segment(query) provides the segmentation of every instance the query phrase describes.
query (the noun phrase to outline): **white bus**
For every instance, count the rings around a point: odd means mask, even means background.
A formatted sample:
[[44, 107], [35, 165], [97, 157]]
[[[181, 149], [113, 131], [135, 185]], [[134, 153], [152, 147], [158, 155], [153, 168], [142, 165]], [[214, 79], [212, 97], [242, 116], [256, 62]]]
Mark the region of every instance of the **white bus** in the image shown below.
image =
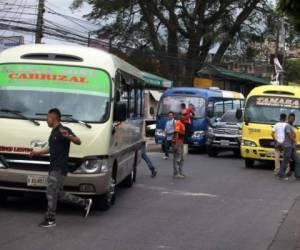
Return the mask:
[[47, 125], [46, 118], [48, 110], [55, 107], [60, 109], [62, 113], [62, 123], [71, 128], [82, 141], [82, 146], [72, 145], [70, 151], [69, 173], [65, 181], [65, 191], [80, 195], [93, 197], [97, 208], [107, 210], [114, 202], [116, 185], [121, 184], [126, 187], [131, 187], [135, 179], [137, 166], [140, 161], [140, 151], [143, 141], [142, 129], [143, 123], [143, 113], [144, 83], [141, 71], [115, 56], [100, 50], [75, 46], [25, 45], [6, 50], [0, 54], [0, 200], [5, 201], [7, 197], [15, 192], [45, 192], [46, 178], [49, 168], [49, 156], [30, 159], [29, 154], [32, 148], [40, 148], [47, 147], [50, 130]]

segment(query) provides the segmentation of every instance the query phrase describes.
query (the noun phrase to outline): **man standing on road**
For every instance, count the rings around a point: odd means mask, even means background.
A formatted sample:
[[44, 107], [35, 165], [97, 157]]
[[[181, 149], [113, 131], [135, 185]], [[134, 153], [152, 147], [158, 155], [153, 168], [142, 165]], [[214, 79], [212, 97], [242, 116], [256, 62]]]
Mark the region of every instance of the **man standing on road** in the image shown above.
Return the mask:
[[69, 203], [73, 203], [83, 208], [83, 216], [87, 217], [90, 211], [92, 204], [92, 199], [84, 199], [67, 193], [63, 191], [63, 186], [64, 180], [68, 172], [68, 167], [70, 144], [71, 142], [77, 145], [82, 145], [80, 140], [68, 127], [63, 127], [60, 121], [61, 117], [61, 113], [57, 108], [49, 110], [47, 120], [48, 126], [53, 129], [49, 138], [49, 147], [45, 149], [39, 150], [33, 150], [31, 153], [31, 157], [43, 155], [50, 153], [50, 168], [49, 175], [47, 181], [47, 192], [46, 196], [48, 201], [48, 209], [43, 222], [38, 225], [44, 227], [51, 227], [56, 226], [56, 220], [55, 220], [57, 204], [58, 200]]
[[175, 132], [173, 140], [173, 156], [174, 156], [173, 160], [174, 178], [182, 179], [186, 177], [183, 173], [184, 153], [184, 138], [186, 129], [184, 124], [185, 118], [184, 116], [181, 116], [179, 120], [176, 121], [175, 126]]
[[[280, 168], [280, 157], [281, 153], [283, 150], [283, 146], [285, 139], [285, 128], [287, 124], [286, 122], [286, 118], [287, 118], [286, 114], [282, 113], [281, 115], [280, 113], [280, 121], [274, 125], [274, 126], [272, 130], [272, 136], [275, 141], [275, 165], [274, 174], [277, 175], [279, 174]], [[290, 168], [289, 163], [286, 171], [286, 175], [290, 173]]]
[[166, 122], [165, 131], [164, 129], [165, 137], [164, 148], [165, 154], [164, 159], [168, 159], [169, 157], [169, 152], [172, 142], [174, 136], [175, 128], [175, 123], [174, 114], [171, 110], [168, 114], [168, 121]]
[[295, 114], [291, 113], [288, 118], [288, 123], [285, 127], [285, 138], [283, 146], [284, 152], [283, 161], [280, 168], [279, 178], [283, 180], [288, 180], [288, 178], [285, 173], [290, 160], [291, 158], [295, 163], [295, 176], [297, 180], [300, 180], [300, 160], [297, 154], [296, 149], [296, 136], [293, 125], [295, 120]]

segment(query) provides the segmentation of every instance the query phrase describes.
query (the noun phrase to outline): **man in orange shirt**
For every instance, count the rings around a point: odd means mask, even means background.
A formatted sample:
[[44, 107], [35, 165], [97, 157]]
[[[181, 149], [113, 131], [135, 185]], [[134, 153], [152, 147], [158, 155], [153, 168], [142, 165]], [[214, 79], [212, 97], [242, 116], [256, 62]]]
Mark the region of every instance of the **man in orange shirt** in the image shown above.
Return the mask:
[[185, 144], [189, 143], [188, 142], [188, 137], [190, 136], [191, 124], [191, 118], [195, 116], [195, 113], [194, 113], [192, 104], [189, 104], [188, 108], [185, 103], [182, 103], [181, 106], [181, 115], [185, 117], [184, 118], [183, 122], [185, 126]]
[[182, 179], [186, 177], [183, 173], [184, 153], [184, 140], [186, 129], [184, 123], [185, 119], [186, 118], [182, 115], [179, 120], [178, 119], [175, 123], [175, 131], [173, 141], [173, 154], [174, 158], [173, 160], [174, 178], [176, 178]]

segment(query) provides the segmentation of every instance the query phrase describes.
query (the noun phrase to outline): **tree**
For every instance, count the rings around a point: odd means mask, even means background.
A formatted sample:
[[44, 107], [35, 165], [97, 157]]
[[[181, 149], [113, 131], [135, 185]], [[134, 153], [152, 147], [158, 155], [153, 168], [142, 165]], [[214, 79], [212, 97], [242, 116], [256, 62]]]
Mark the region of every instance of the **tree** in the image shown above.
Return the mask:
[[286, 65], [286, 80], [289, 82], [297, 83], [300, 84], [300, 59], [289, 59], [291, 60], [287, 60]]
[[300, 31], [300, 14], [299, 16], [300, 10], [300, 1], [298, 0], [280, 0], [279, 3], [278, 8], [279, 6], [279, 10], [286, 14], [291, 20], [294, 24], [296, 30], [299, 31]]
[[102, 26], [98, 33], [98, 37], [110, 38], [117, 47], [124, 50], [128, 47], [134, 47], [148, 50], [147, 56], [156, 58], [159, 63], [160, 73], [166, 77], [175, 81], [180, 81], [190, 83], [195, 73], [203, 64], [207, 60], [210, 50], [215, 47], [219, 47], [213, 59], [213, 63], [217, 64], [221, 63], [223, 56], [229, 48], [239, 42], [237, 38], [244, 30], [254, 32], [258, 27], [257, 23], [246, 22], [255, 18], [264, 11], [267, 0], [113, 0], [109, 1], [103, 0], [74, 0], [73, 8], [78, 8], [84, 2], [89, 3], [93, 8], [90, 14], [86, 16], [89, 19], [98, 21]]

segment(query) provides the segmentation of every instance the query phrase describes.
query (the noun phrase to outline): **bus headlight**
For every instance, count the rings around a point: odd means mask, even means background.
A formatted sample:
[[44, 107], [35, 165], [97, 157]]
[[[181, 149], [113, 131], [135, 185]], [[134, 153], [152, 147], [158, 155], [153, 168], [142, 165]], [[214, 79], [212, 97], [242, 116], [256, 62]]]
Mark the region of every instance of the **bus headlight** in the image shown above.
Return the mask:
[[78, 174], [90, 174], [107, 173], [108, 171], [108, 165], [106, 160], [100, 159], [90, 159], [85, 161], [81, 164], [81, 166], [73, 173]]
[[156, 129], [155, 134], [157, 136], [162, 137], [166, 136], [164, 134], [164, 130], [160, 129]]
[[241, 143], [242, 146], [255, 147], [258, 145], [253, 141], [249, 140], [242, 140]]
[[212, 127], [208, 127], [207, 133], [210, 135], [212, 135], [214, 133], [214, 129]]
[[205, 131], [196, 131], [194, 132], [192, 137], [195, 138], [199, 138], [205, 136]]

